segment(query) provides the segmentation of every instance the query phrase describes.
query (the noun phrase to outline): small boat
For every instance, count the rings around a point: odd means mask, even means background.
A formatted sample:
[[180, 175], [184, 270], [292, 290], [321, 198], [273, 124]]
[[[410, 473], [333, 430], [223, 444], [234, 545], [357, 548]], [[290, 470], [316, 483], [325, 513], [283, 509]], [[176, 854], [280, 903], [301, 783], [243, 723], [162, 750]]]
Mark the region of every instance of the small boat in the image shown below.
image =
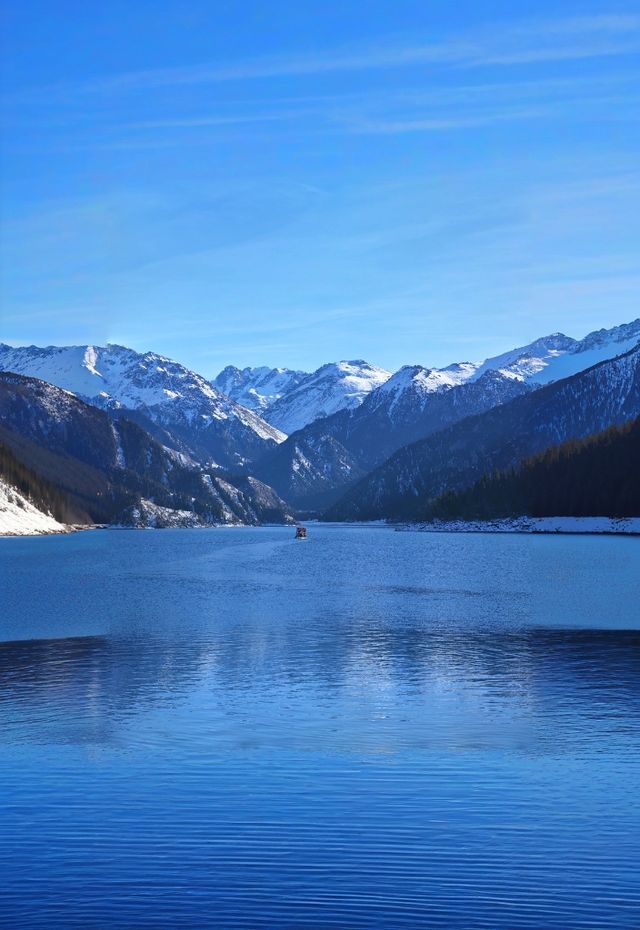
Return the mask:
[[295, 539], [307, 539], [307, 528], [301, 525], [297, 525], [296, 530]]

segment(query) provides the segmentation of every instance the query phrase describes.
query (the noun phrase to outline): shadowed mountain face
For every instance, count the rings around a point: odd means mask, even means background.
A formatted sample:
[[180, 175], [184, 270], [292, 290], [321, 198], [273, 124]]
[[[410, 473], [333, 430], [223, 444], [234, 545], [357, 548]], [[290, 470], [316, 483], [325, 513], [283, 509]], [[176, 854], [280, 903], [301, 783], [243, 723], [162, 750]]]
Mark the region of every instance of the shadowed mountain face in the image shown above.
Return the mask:
[[[96, 522], [120, 522], [163, 525], [210, 523], [258, 522], [262, 519], [279, 520], [289, 519], [286, 508], [273, 491], [257, 480], [204, 469], [184, 455], [162, 445], [140, 426], [121, 416], [113, 417], [106, 411], [85, 403], [70, 393], [45, 382], [11, 373], [0, 373], [0, 439], [24, 465], [45, 480], [60, 488], [73, 504]], [[147, 501], [141, 511], [140, 499]]]
[[581, 438], [640, 415], [640, 346], [624, 355], [596, 366], [572, 377], [549, 385], [480, 415], [468, 418], [421, 441], [402, 449], [348, 492], [326, 515], [331, 519], [374, 519], [385, 518], [418, 519], [425, 513], [428, 502], [446, 492], [467, 487], [484, 475], [513, 466], [524, 458], [570, 438]]

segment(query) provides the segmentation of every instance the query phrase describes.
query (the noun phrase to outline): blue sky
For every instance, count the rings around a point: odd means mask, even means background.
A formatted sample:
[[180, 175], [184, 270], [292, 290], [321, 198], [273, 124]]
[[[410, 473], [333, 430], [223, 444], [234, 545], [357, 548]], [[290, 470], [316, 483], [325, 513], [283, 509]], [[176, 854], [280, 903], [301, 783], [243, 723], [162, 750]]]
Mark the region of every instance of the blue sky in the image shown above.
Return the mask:
[[170, 355], [209, 375], [228, 363], [313, 368], [328, 360], [361, 357], [393, 369], [405, 363], [439, 364], [487, 356], [556, 329], [576, 336], [640, 316], [640, 131], [640, 6], [626, 3], [386, 2], [132, 2], [8, 1], [3, 16], [2, 260], [0, 342], [49, 344], [117, 342]]

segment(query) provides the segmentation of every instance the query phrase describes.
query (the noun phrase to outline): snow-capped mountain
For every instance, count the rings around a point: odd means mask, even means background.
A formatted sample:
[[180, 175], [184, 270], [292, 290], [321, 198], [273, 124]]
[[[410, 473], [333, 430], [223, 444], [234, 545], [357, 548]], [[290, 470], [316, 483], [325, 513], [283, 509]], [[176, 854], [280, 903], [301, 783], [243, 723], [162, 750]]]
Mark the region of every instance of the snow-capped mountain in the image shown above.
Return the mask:
[[[546, 368], [554, 364], [555, 360], [574, 350], [580, 343], [573, 338], [561, 333], [555, 333], [539, 338], [528, 344], [500, 354], [473, 365], [474, 371], [470, 378], [475, 379], [481, 377], [488, 370], [499, 371], [508, 376], [517, 377], [527, 381], [530, 376], [532, 367], [539, 369]], [[612, 355], [619, 354], [613, 351]]]
[[438, 374], [459, 373], [460, 380], [476, 380], [488, 370], [498, 371], [505, 375], [537, 385], [545, 384], [568, 377], [593, 365], [621, 354], [636, 346], [640, 340], [640, 319], [620, 325], [608, 330], [603, 329], [591, 333], [579, 341], [558, 332], [536, 340], [528, 345], [512, 350], [479, 363], [464, 363], [441, 370]]
[[591, 333], [579, 341], [575, 341], [572, 347], [567, 351], [541, 358], [530, 352], [524, 354], [508, 367], [509, 371], [519, 374], [534, 384], [545, 384], [566, 378], [601, 362], [626, 352], [640, 343], [640, 318], [629, 323], [620, 325], [608, 330], [602, 329]]
[[286, 368], [252, 367], [238, 368], [230, 364], [221, 371], [212, 383], [215, 388], [244, 407], [255, 412], [268, 419], [267, 411], [273, 404], [298, 386], [308, 376], [307, 372], [291, 370]]
[[328, 504], [364, 473], [379, 466], [399, 449], [467, 417], [478, 414], [539, 388], [543, 381], [550, 382], [565, 377], [565, 371], [581, 370], [605, 358], [611, 358], [640, 341], [640, 321], [592, 334], [578, 341], [559, 333], [540, 338], [529, 344], [480, 362], [457, 363], [442, 369], [432, 369], [417, 365], [403, 367], [364, 399], [358, 407], [311, 423], [267, 455], [257, 466], [259, 475], [274, 486], [283, 497], [301, 507], [316, 507], [320, 501]]
[[286, 393], [271, 405], [266, 415], [270, 423], [288, 434], [299, 430], [318, 419], [329, 416], [339, 411], [358, 407], [369, 394], [389, 379], [391, 372], [371, 365], [363, 360], [328, 363], [301, 379], [296, 387]]
[[419, 519], [428, 502], [445, 492], [469, 487], [482, 476], [509, 468], [529, 456], [571, 438], [581, 438], [640, 416], [640, 344], [624, 354], [600, 363], [565, 379], [557, 380], [478, 415], [467, 418], [401, 449], [352, 488], [326, 515], [331, 519], [375, 519], [384, 518]]
[[[488, 371], [496, 371], [508, 377], [538, 385], [546, 384], [572, 375], [602, 361], [623, 353], [637, 345], [640, 340], [640, 318], [630, 323], [593, 332], [580, 340], [558, 333], [542, 337], [528, 344], [478, 362], [467, 362], [455, 363], [441, 369], [430, 369], [419, 366], [406, 366], [385, 384], [386, 391], [399, 395], [408, 388], [414, 393], [420, 393], [425, 397], [431, 393], [440, 392], [480, 378]], [[378, 392], [381, 400], [383, 392]]]
[[153, 353], [138, 353], [122, 346], [12, 347], [0, 345], [0, 368], [43, 379], [107, 411], [117, 434], [120, 419], [136, 423], [159, 444], [190, 467], [199, 464], [250, 474], [274, 487], [281, 497], [301, 508], [325, 508], [401, 448], [446, 429], [457, 423], [529, 394], [622, 353], [640, 343], [640, 319], [608, 330], [599, 330], [578, 341], [558, 332], [480, 362], [458, 362], [441, 369], [406, 365], [394, 374], [359, 360], [325, 364], [312, 374], [281, 368], [225, 368], [212, 383], [174, 361]]
[[150, 429], [152, 424], [164, 431], [160, 437], [164, 442], [226, 467], [241, 466], [265, 453], [269, 448], [285, 439], [285, 435], [258, 416], [223, 395], [204, 378], [172, 360], [152, 352], [142, 353], [120, 346], [20, 347], [0, 346], [0, 369], [24, 374], [54, 384], [95, 405], [113, 409], [122, 408], [138, 413], [138, 421]]
[[7, 446], [18, 461], [67, 497], [70, 507], [83, 511], [88, 522], [124, 522], [136, 525], [198, 525], [214, 523], [257, 523], [264, 519], [282, 522], [288, 519], [286, 506], [269, 487], [251, 477], [226, 474], [219, 469], [207, 469], [180, 453], [165, 447], [140, 426], [122, 415], [84, 402], [70, 392], [40, 380], [4, 371], [0, 376], [0, 449]]

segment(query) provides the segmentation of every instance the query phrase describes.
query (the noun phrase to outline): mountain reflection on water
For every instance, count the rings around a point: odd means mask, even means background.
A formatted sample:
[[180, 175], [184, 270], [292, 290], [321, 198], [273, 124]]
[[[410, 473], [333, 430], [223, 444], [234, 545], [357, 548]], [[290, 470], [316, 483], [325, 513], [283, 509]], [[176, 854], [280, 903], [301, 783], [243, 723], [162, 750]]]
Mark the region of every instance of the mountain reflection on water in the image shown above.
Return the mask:
[[[640, 723], [640, 633], [634, 631], [542, 630], [489, 632], [362, 629], [351, 630], [271, 630], [184, 641], [170, 639], [134, 640], [88, 637], [0, 644], [0, 740], [104, 742], [113, 738], [119, 727], [151, 709], [192, 703], [205, 706], [208, 731], [229, 748], [242, 743], [248, 730], [255, 741], [315, 749], [320, 736], [339, 748], [345, 738], [375, 752], [378, 740], [386, 749], [406, 746], [495, 747], [576, 748], [584, 737], [590, 746], [598, 733], [627, 741], [637, 736]], [[334, 707], [336, 728], [329, 736], [315, 716], [320, 706]], [[302, 729], [270, 719], [270, 707], [286, 699], [290, 723], [302, 722]]]

